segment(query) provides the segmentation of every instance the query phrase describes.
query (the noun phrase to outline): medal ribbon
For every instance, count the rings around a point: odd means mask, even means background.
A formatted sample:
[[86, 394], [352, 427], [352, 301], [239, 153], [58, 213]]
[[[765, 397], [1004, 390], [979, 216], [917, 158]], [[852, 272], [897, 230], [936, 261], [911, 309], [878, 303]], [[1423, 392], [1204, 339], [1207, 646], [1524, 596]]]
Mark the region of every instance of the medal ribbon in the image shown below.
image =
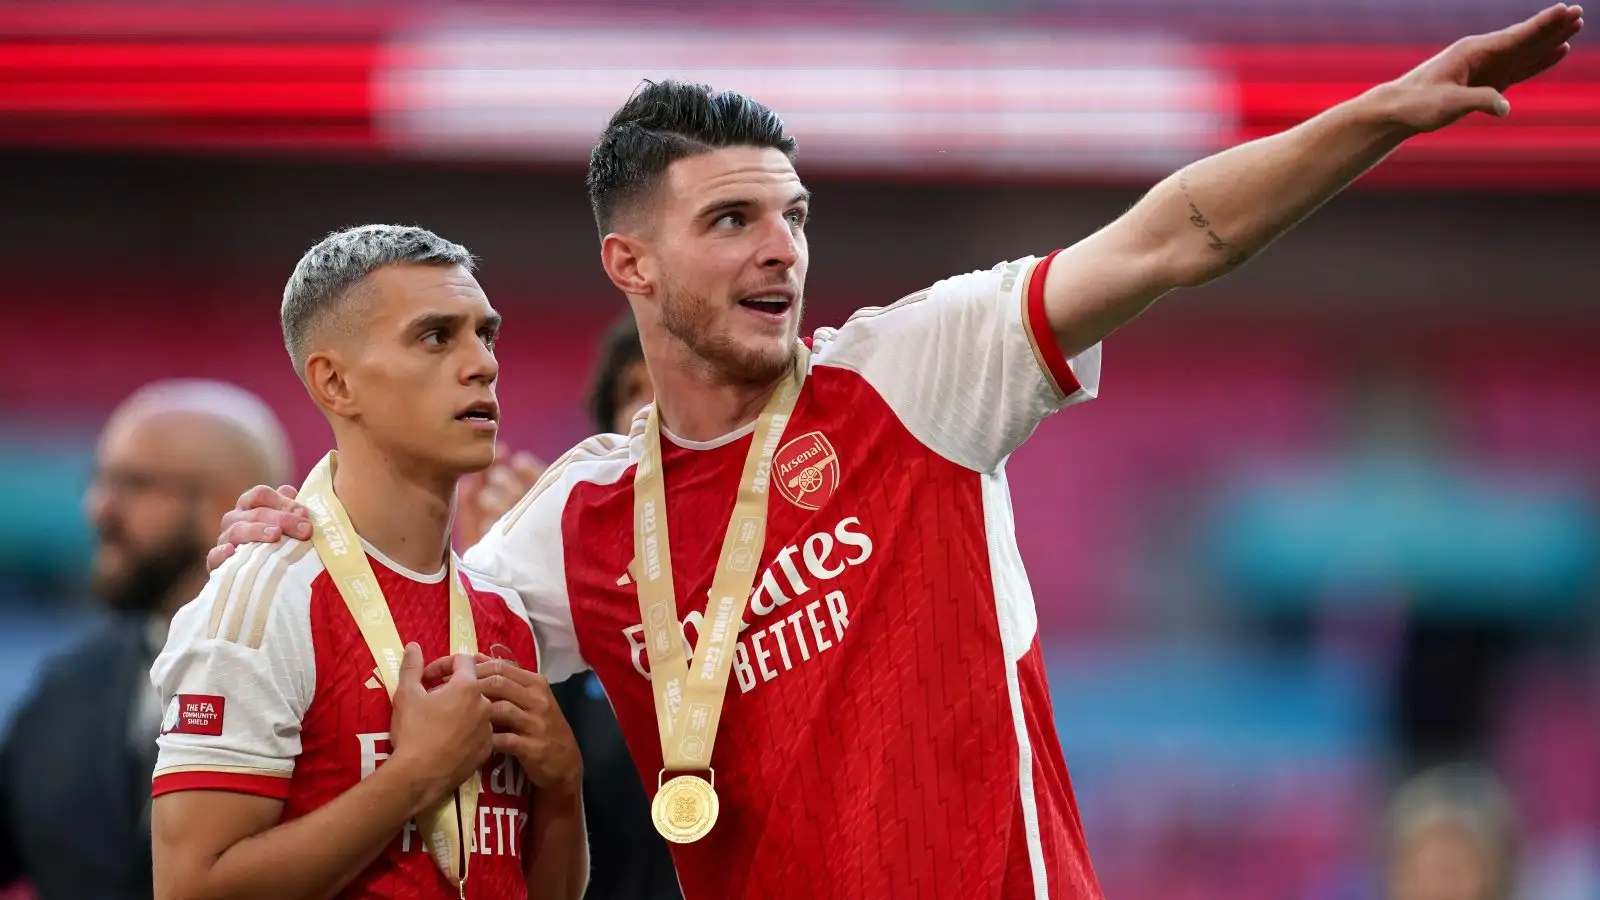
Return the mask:
[[[337, 465], [337, 451], [331, 451], [312, 470], [297, 497], [310, 513], [313, 525], [312, 543], [361, 632], [377, 666], [377, 672], [392, 701], [397, 686], [404, 650], [394, 620], [363, 548], [347, 514], [333, 490], [333, 478]], [[464, 838], [475, 830], [481, 775], [477, 771], [451, 796], [423, 815], [420, 824], [428, 850], [442, 873], [463, 895], [468, 867], [468, 845], [464, 846]], [[450, 611], [450, 653], [473, 655], [478, 649], [472, 611], [452, 552], [448, 564]]]
[[691, 668], [677, 611], [668, 535], [658, 407], [652, 404], [645, 429], [643, 450], [635, 473], [635, 551], [634, 572], [666, 771], [707, 771], [723, 705], [738, 634], [764, 546], [772, 459], [797, 400], [808, 368], [810, 350], [799, 344], [794, 366], [773, 392], [758, 418], [742, 475], [734, 511], [727, 526]]

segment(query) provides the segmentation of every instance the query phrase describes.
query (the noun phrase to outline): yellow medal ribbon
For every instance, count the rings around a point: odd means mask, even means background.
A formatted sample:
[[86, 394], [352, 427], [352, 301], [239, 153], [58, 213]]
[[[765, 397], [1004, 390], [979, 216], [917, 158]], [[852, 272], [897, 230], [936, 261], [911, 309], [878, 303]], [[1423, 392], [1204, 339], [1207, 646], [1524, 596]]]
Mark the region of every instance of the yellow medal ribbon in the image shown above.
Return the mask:
[[[678, 616], [668, 537], [666, 496], [661, 462], [659, 410], [653, 404], [648, 415], [643, 450], [635, 474], [635, 576], [664, 760], [651, 813], [660, 834], [680, 844], [698, 840], [710, 831], [719, 814], [711, 758], [740, 627], [764, 546], [772, 460], [808, 372], [810, 350], [799, 344], [793, 367], [776, 388], [757, 419], [733, 513], [727, 526], [691, 669]], [[710, 771], [713, 781], [681, 773], [661, 784], [668, 772]]]
[[[337, 451], [330, 451], [311, 471], [297, 497], [309, 512], [313, 523], [312, 542], [377, 663], [377, 672], [392, 701], [398, 682], [404, 650], [394, 620], [366, 554], [343, 507], [333, 491], [333, 478], [337, 465]], [[469, 836], [475, 831], [478, 799], [481, 788], [481, 773], [475, 772], [456, 792], [422, 817], [421, 828], [427, 848], [441, 871], [463, 897], [468, 873]], [[450, 609], [450, 653], [477, 654], [477, 639], [472, 612], [452, 552], [448, 566]]]

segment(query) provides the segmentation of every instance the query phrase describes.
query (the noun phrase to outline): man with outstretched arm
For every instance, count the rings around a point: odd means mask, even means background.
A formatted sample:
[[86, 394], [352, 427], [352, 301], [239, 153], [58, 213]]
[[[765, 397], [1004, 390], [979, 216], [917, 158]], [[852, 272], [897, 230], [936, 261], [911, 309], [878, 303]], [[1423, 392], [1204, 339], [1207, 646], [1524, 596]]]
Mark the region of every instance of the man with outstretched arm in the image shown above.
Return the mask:
[[[1503, 90], [1558, 63], [1582, 24], [1579, 8], [1557, 5], [1512, 28], [1461, 40], [1413, 71], [1283, 133], [1200, 160], [1157, 185], [1121, 218], [1065, 250], [956, 276], [800, 340], [810, 196], [792, 165], [796, 144], [774, 112], [739, 94], [672, 82], [647, 85], [617, 112], [590, 158], [589, 185], [606, 273], [634, 311], [656, 399], [626, 438], [606, 434], [575, 447], [466, 555], [521, 595], [542, 638], [552, 680], [592, 667], [607, 692], [648, 792], [657, 829], [671, 841], [684, 898], [1101, 898], [1054, 726], [1031, 591], [1015, 542], [1005, 461], [1048, 415], [1097, 393], [1101, 341], [1170, 289], [1204, 283], [1236, 268], [1409, 138], [1475, 113], [1507, 114]], [[269, 527], [306, 528], [289, 499], [261, 489], [227, 517], [217, 557]]]

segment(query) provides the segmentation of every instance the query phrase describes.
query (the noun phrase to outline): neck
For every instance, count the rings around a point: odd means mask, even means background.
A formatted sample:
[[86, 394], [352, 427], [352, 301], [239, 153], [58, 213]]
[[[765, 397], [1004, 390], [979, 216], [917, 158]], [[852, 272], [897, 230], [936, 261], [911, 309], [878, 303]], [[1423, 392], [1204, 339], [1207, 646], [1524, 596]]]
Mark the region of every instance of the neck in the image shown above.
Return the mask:
[[753, 422], [781, 381], [782, 375], [763, 382], [737, 381], [731, 380], [717, 372], [710, 363], [696, 356], [681, 344], [674, 341], [652, 353], [648, 343], [645, 348], [657, 405], [663, 427], [678, 437], [692, 441], [710, 441], [728, 434]]
[[450, 529], [454, 508], [456, 478], [407, 463], [361, 439], [338, 441], [339, 461], [332, 486], [358, 535], [398, 564], [420, 573], [435, 573], [445, 560], [450, 547]]

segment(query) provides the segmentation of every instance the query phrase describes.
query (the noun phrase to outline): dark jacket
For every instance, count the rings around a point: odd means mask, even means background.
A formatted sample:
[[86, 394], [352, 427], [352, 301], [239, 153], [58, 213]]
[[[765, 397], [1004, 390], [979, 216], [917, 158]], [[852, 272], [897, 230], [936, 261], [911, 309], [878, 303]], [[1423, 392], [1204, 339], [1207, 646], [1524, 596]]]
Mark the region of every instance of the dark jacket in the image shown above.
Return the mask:
[[584, 810], [590, 838], [591, 875], [586, 900], [674, 900], [681, 897], [667, 843], [655, 830], [650, 817], [649, 801], [622, 738], [614, 713], [592, 672], [586, 672], [553, 686], [553, 691], [575, 733], [584, 761]]
[[26, 878], [40, 900], [145, 900], [153, 895], [148, 808], [155, 751], [153, 740], [147, 749], [130, 739], [136, 684], [147, 683], [151, 656], [142, 619], [117, 616], [92, 632], [83, 643], [48, 662], [30, 696], [22, 703], [0, 743], [0, 886]]

